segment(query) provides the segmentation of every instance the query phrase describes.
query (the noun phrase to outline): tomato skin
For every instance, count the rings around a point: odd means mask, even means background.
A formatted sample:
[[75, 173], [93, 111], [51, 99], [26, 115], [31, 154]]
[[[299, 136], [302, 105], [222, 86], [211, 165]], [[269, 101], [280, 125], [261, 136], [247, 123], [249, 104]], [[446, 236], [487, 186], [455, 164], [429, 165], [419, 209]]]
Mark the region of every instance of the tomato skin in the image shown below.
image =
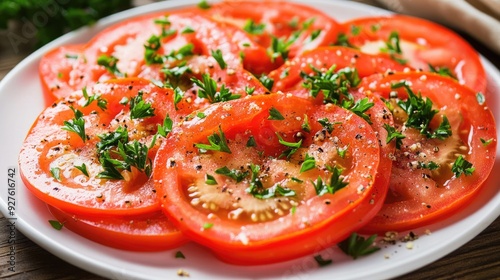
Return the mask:
[[[483, 67], [478, 54], [469, 43], [452, 31], [438, 24], [423, 19], [400, 15], [372, 17], [355, 19], [344, 23], [345, 30], [348, 31], [349, 43], [357, 47], [361, 47], [368, 43], [381, 40], [385, 42], [389, 37], [391, 32], [397, 31], [401, 42], [406, 41], [410, 43], [415, 44], [416, 48], [411, 56], [408, 56], [403, 46], [403, 58], [408, 60], [407, 64], [415, 69], [422, 69], [426, 71], [430, 71], [429, 63], [435, 67], [445, 67], [449, 68], [461, 84], [465, 84], [476, 92], [485, 92], [487, 84], [485, 71]], [[358, 30], [356, 34], [352, 34], [353, 27]]]
[[[213, 250], [217, 257], [226, 262], [243, 265], [265, 264], [283, 261], [306, 255], [339, 242], [368, 222], [379, 209], [384, 198], [377, 195], [386, 191], [386, 186], [372, 185], [379, 162], [379, 150], [374, 132], [362, 119], [336, 106], [317, 106], [307, 100], [291, 96], [277, 94], [256, 96], [211, 106], [205, 113], [205, 118], [186, 121], [176, 129], [162, 146], [155, 161], [154, 177], [156, 189], [165, 213], [179, 229], [194, 241], [206, 246]], [[308, 199], [297, 206], [295, 214], [289, 212], [281, 214], [280, 218], [257, 223], [249, 222], [244, 218], [234, 220], [222, 212], [197, 209], [191, 200], [196, 193], [188, 194], [190, 186], [199, 186], [192, 182], [195, 176], [210, 174], [222, 164], [231, 164], [236, 160], [235, 166], [245, 165], [249, 162], [259, 161], [258, 153], [247, 155], [249, 149], [238, 145], [241, 135], [254, 135], [259, 150], [263, 150], [265, 157], [278, 155], [274, 149], [265, 149], [277, 146], [274, 141], [262, 141], [256, 136], [263, 124], [287, 137], [286, 141], [292, 141], [294, 133], [300, 130], [303, 115], [308, 114], [311, 125], [311, 134], [304, 138], [304, 148], [312, 144], [313, 140], [311, 136], [324, 128], [315, 120], [326, 117], [333, 121], [342, 120], [343, 124], [336, 127], [334, 131], [339, 131], [339, 143], [351, 142], [349, 150], [350, 159], [345, 159], [345, 168], [349, 169], [348, 176], [351, 184], [334, 194], [315, 195], [314, 189], [307, 188], [303, 190]], [[221, 152], [215, 153], [211, 162], [198, 163], [197, 149], [193, 147], [193, 143], [203, 143], [213, 132], [218, 130], [219, 124], [231, 146], [232, 155], [228, 155]], [[276, 170], [283, 170], [272, 175], [273, 180], [281, 180], [287, 176], [286, 169], [281, 169], [280, 164], [288, 165], [285, 160], [271, 161], [270, 166], [277, 164]], [[280, 121], [267, 120], [270, 108], [275, 108], [285, 116], [287, 124], [278, 125]], [[242, 196], [242, 204], [253, 198], [240, 187], [227, 183], [228, 188]], [[319, 169], [308, 175], [301, 174], [296, 176], [307, 176], [316, 179], [315, 175], [324, 172]], [[337, 152], [330, 149], [325, 151], [326, 155]], [[214, 224], [208, 229], [203, 229], [206, 223]], [[217, 181], [228, 182], [222, 177], [217, 177]], [[352, 140], [357, 135], [360, 143]], [[332, 143], [325, 141], [326, 148]], [[303, 178], [306, 185], [310, 183], [307, 179]], [[364, 189], [357, 190], [362, 185]]]
[[[390, 88], [391, 83], [399, 82], [404, 80], [410, 83], [414, 92], [431, 99], [436, 106], [448, 116], [452, 129], [453, 137], [460, 138], [460, 148], [451, 146], [450, 142], [439, 142], [439, 140], [427, 140], [422, 136], [413, 136], [408, 131], [407, 138], [403, 139], [402, 150], [396, 150], [394, 165], [386, 201], [382, 209], [372, 221], [361, 230], [366, 233], [382, 233], [388, 231], [401, 231], [410, 230], [442, 220], [458, 212], [474, 198], [489, 175], [495, 162], [497, 140], [495, 122], [491, 112], [485, 104], [479, 104], [475, 92], [464, 86], [460, 85], [449, 78], [430, 73], [421, 73], [411, 72], [388, 75], [375, 75], [364, 79], [360, 87], [360, 91], [370, 91], [384, 98], [388, 98], [391, 91], [397, 91], [400, 96], [407, 96], [403, 89], [394, 90]], [[411, 172], [408, 165], [420, 150], [412, 150], [412, 144], [419, 143], [424, 147], [421, 152], [426, 155], [429, 160], [444, 160], [444, 163], [454, 163], [455, 155], [450, 160], [442, 157], [450, 157], [449, 152], [462, 154], [465, 159], [471, 163], [475, 169], [472, 175], [461, 175], [457, 178], [449, 171], [439, 169], [439, 175], [418, 168]], [[492, 141], [487, 145], [483, 144], [481, 139]], [[405, 153], [409, 154], [408, 158], [399, 156]], [[435, 144], [439, 150], [432, 149]]]
[[[47, 105], [62, 97], [68, 96], [71, 92], [96, 83], [119, 77], [97, 64], [98, 58], [102, 55], [112, 56], [118, 59], [116, 66], [118, 70], [128, 77], [137, 77], [165, 81], [166, 77], [162, 71], [162, 67], [173, 68], [183, 61], [192, 69], [193, 76], [198, 77], [203, 73], [210, 73], [217, 81], [219, 85], [224, 84], [233, 91], [241, 91], [241, 83], [247, 82], [257, 88], [256, 93], [263, 93], [265, 89], [260, 82], [243, 68], [240, 53], [244, 48], [249, 51], [258, 53], [260, 49], [265, 53], [264, 49], [253, 43], [245, 33], [234, 26], [210, 20], [206, 17], [183, 10], [182, 12], [174, 12], [168, 15], [169, 24], [165, 27], [154, 21], [165, 18], [165, 14], [160, 12], [131, 19], [110, 27], [99, 33], [85, 45], [63, 46], [55, 49], [46, 54], [42, 59], [39, 66], [40, 77], [45, 95]], [[171, 35], [161, 38], [161, 48], [156, 52], [160, 55], [168, 54], [188, 44], [193, 44], [193, 54], [181, 60], [168, 61], [163, 64], [147, 64], [145, 60], [145, 44], [152, 35], [162, 34], [164, 28], [176, 31]], [[211, 52], [220, 49], [228, 68], [224, 70], [219, 67]], [[181, 31], [188, 27], [195, 29], [194, 33], [185, 33]], [[240, 41], [249, 42], [249, 47], [243, 47]], [[243, 80], [238, 82], [235, 77]]]
[[[366, 77], [378, 73], [384, 73], [388, 71], [396, 72], [397, 71], [403, 71], [409, 68], [383, 56], [366, 54], [354, 49], [345, 47], [337, 47], [320, 47], [306, 52], [288, 61], [283, 65], [269, 74], [269, 77], [275, 80], [272, 91], [276, 92], [281, 91], [286, 92], [294, 89], [294, 95], [309, 97], [308, 92], [302, 86], [302, 78], [300, 75], [301, 71], [308, 74], [314, 74], [310, 66], [311, 65], [317, 69], [324, 71], [335, 65], [337, 71], [347, 67], [356, 68], [360, 78]], [[303, 88], [303, 92], [298, 92]]]
[[[244, 61], [245, 67], [255, 74], [267, 73], [281, 65], [284, 61], [280, 58], [273, 62], [268, 61], [269, 55], [265, 52], [271, 45], [273, 36], [278, 38], [287, 39], [291, 37], [293, 33], [302, 29], [304, 23], [314, 18], [310, 26], [302, 30], [301, 34], [291, 45], [289, 49], [288, 58], [292, 58], [308, 50], [327, 45], [334, 41], [338, 34], [342, 29], [341, 25], [329, 16], [318, 10], [308, 6], [286, 1], [222, 1], [201, 12], [209, 15], [214, 20], [232, 24], [242, 29], [250, 18], [256, 24], [265, 24], [265, 30], [256, 34], [249, 34], [253, 41], [262, 46], [264, 52], [255, 50], [245, 49], [243, 51], [248, 60]], [[311, 36], [314, 32], [320, 30], [319, 34], [314, 40], [310, 40]], [[294, 25], [291, 21], [295, 21]]]
[[[179, 111], [174, 109], [172, 90], [160, 88], [146, 80], [130, 78], [102, 83], [86, 89], [89, 95], [99, 94], [107, 103], [107, 109], [103, 110], [96, 105], [96, 101], [85, 107], [85, 99], [80, 92], [61, 100], [42, 112], [31, 128], [22, 146], [19, 158], [20, 172], [25, 185], [33, 194], [46, 203], [67, 212], [86, 215], [104, 214], [113, 215], [132, 215], [160, 210], [151, 180], [142, 173], [130, 173], [130, 180], [111, 180], [94, 178], [102, 169], [97, 157], [96, 144], [100, 141], [98, 135], [112, 131], [122, 124], [128, 126], [129, 139], [149, 143], [157, 129], [157, 125], [163, 123], [163, 119], [169, 114], [173, 120], [178, 121], [178, 114], [184, 115], [186, 111], [191, 112], [193, 104], [181, 103]], [[153, 104], [155, 116], [147, 118], [134, 120], [127, 119], [124, 113], [129, 110], [129, 106], [118, 103], [125, 97], [130, 98], [137, 96], [138, 91], [144, 91], [144, 101]], [[88, 138], [85, 143], [76, 133], [63, 130], [63, 122], [75, 117], [70, 105], [84, 113], [85, 131]], [[86, 176], [73, 166], [85, 163], [90, 177]], [[51, 168], [60, 168], [60, 181], [51, 174]], [[153, 159], [161, 139], [149, 151], [149, 157]]]
[[190, 241], [181, 232], [174, 227], [161, 211], [141, 215], [122, 217], [82, 216], [65, 212], [51, 206], [48, 206], [50, 213], [66, 228], [88, 239], [103, 245], [124, 250], [142, 252], [150, 252], [168, 250], [178, 247]]

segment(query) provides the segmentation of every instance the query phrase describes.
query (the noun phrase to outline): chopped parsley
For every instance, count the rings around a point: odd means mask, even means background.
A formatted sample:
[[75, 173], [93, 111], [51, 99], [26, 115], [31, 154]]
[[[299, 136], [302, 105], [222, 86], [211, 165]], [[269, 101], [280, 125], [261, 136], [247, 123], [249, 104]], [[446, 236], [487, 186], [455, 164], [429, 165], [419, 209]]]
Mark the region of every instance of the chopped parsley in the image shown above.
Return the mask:
[[205, 144], [200, 144], [198, 143], [194, 146], [201, 150], [200, 151], [200, 152], [204, 152], [208, 150], [217, 151], [223, 152], [231, 154], [231, 152], [228, 146], [227, 145], [227, 141], [223, 132], [220, 126], [219, 127], [219, 132], [217, 133], [213, 133], [212, 135], [208, 136], [209, 145]]
[[86, 88], [85, 86], [82, 90], [82, 93], [85, 99], [86, 99], [86, 103], [82, 106], [85, 107], [86, 107], [90, 105], [93, 101], [97, 101], [97, 104], [99, 108], [104, 111], [105, 110], [107, 109], [107, 100], [104, 99], [99, 95], [98, 94], [90, 96], [89, 96]]
[[117, 146], [119, 142], [126, 143], [129, 141], [127, 128], [123, 127], [124, 126], [119, 126], [114, 132], [98, 135], [101, 141], [97, 143], [96, 147], [97, 147], [98, 154], [100, 154], [104, 151], [109, 150]]
[[373, 245], [377, 235], [373, 235], [366, 239], [364, 237], [360, 236], [355, 233], [352, 233], [349, 238], [339, 243], [338, 246], [344, 253], [350, 256], [354, 259], [356, 259], [359, 257], [371, 254], [379, 250], [380, 248]]
[[180, 251], [177, 251], [175, 254], [175, 258], [179, 258], [184, 259], [186, 258], [184, 254]]
[[176, 87], [174, 90], [174, 94], [173, 96], [174, 100], [174, 104], [175, 110], [178, 110], [178, 108], [177, 106], [180, 101], [181, 103], [184, 93], [179, 87]]
[[205, 183], [208, 185], [217, 185], [218, 183], [214, 177], [214, 176], [207, 174], [205, 176]]
[[321, 91], [324, 97], [324, 103], [341, 104], [341, 98], [352, 98], [349, 93], [349, 88], [358, 86], [361, 80], [356, 69], [347, 67], [335, 72], [336, 68], [336, 64], [331, 67], [324, 73], [318, 69], [311, 65], [311, 68], [315, 74], [311, 75], [301, 71], [300, 76], [304, 79], [303, 86], [309, 89], [312, 97], [316, 98]]
[[268, 120], [283, 120], [285, 119], [281, 113], [274, 107], [271, 107], [269, 110], [269, 115]]
[[56, 220], [48, 220], [49, 223], [52, 227], [53, 228], [57, 230], [61, 230], [63, 228], [64, 224]]
[[80, 166], [76, 165], [74, 165], [75, 168], [82, 172], [85, 176], [89, 177], [89, 175], [86, 164], [84, 163], [83, 162]]
[[309, 154], [306, 154], [305, 158], [302, 164], [301, 163], [300, 173], [305, 172], [309, 170], [314, 169], [316, 166], [316, 162], [314, 157], [313, 156], [309, 156]]
[[207, 230], [213, 227], [213, 223], [204, 223], [203, 228], [205, 230]]
[[350, 101], [349, 103], [343, 103], [343, 107], [351, 111], [362, 118], [370, 124], [372, 124], [372, 123], [369, 116], [365, 112], [374, 106], [374, 103], [369, 101], [369, 100], [366, 96], [365, 98], [358, 100], [355, 102]]
[[464, 159], [462, 155], [460, 155], [455, 161], [453, 164], [451, 171], [454, 173], [457, 178], [461, 175], [464, 174], [467, 176], [471, 176], [475, 169], [472, 164], [468, 161]]
[[247, 147], [256, 147], [257, 145], [257, 144], [254, 137], [252, 136], [251, 135], [247, 141], [246, 146]]
[[70, 120], [66, 121], [63, 122], [64, 125], [63, 125], [62, 129], [67, 131], [76, 133], [83, 141], [84, 143], [87, 139], [87, 137], [85, 131], [85, 121], [83, 117], [83, 113], [77, 109], [74, 109], [74, 108], [70, 106], [71, 109], [74, 113], [74, 118]]
[[102, 66], [111, 74], [112, 74], [117, 77], [126, 77], [126, 74], [123, 73], [117, 68], [118, 58], [117, 58], [113, 56], [109, 56], [105, 54], [102, 54], [102, 55], [98, 57], [97, 62], [98, 65]]
[[400, 46], [400, 42], [399, 33], [394, 31], [392, 32], [391, 32], [388, 39], [385, 43], [385, 47], [380, 49], [381, 52], [388, 53], [392, 59], [399, 63], [400, 64], [406, 64], [407, 60], [402, 58], [402, 50]]
[[263, 33], [265, 29], [265, 24], [256, 24], [252, 19], [248, 19], [245, 24], [243, 28], [243, 30], [250, 34], [259, 35]]
[[457, 79], [452, 72], [448, 67], [436, 67], [428, 63], [428, 65], [430, 72], [439, 74], [439, 75], [452, 78], [456, 80]]
[[282, 153], [280, 156], [281, 157], [285, 157], [288, 159], [301, 147], [302, 143], [302, 139], [297, 142], [288, 142], [284, 140], [278, 132], [276, 132], [277, 138], [278, 136], [279, 143], [287, 147]]
[[332, 123], [325, 117], [326, 118], [319, 119], [317, 120], [327, 132], [331, 134], [332, 133], [334, 128], [333, 127], [334, 123]]
[[402, 143], [402, 139], [406, 138], [405, 137], [403, 134], [398, 131], [393, 127], [386, 123], [383, 126], [385, 130], [386, 130], [388, 134], [386, 140], [386, 144], [390, 143], [393, 140], [397, 141], [396, 142], [396, 148], [399, 149], [401, 148]]
[[225, 166], [215, 170], [216, 175], [217, 174], [226, 176], [234, 180], [238, 183], [242, 181], [248, 176], [249, 172], [247, 171], [243, 172], [237, 169], [233, 169], [233, 170], [230, 169], [226, 166]]
[[227, 65], [224, 60], [222, 52], [220, 49], [216, 49], [218, 50], [211, 50], [211, 54], [214, 59], [216, 60], [219, 65], [221, 69], [225, 69], [227, 66]]
[[198, 4], [197, 6], [201, 9], [210, 9], [211, 7], [211, 5], [206, 1], [208, 0], [201, 0]]
[[480, 138], [480, 140], [483, 146], [487, 146], [491, 144], [492, 143], [494, 139], [493, 138], [489, 139], [485, 140], [487, 139]]
[[155, 110], [151, 105], [151, 103], [146, 103], [143, 99], [143, 92], [139, 91], [137, 96], [131, 99], [130, 99], [129, 103], [130, 109], [130, 115], [131, 119], [137, 119], [150, 117], [155, 116], [154, 111]]
[[317, 262], [320, 267], [322, 267], [332, 264], [332, 259], [326, 259], [326, 260], [320, 255], [315, 255], [314, 258], [316, 262]]
[[56, 167], [52, 167], [54, 168], [50, 168], [50, 172], [53, 178], [54, 178], [58, 181], [61, 181], [60, 174], [61, 171], [60, 168]]
[[161, 37], [156, 35], [152, 35], [146, 42], [145, 46], [144, 44], [145, 49], [145, 53], [144, 57], [147, 65], [156, 64], [161, 64], [164, 62], [164, 58], [162, 55], [158, 54], [158, 51], [161, 47]]
[[230, 90], [226, 88], [224, 84], [221, 87], [219, 91], [217, 91], [217, 84], [215, 80], [211, 78], [208, 74], [204, 73], [201, 81], [195, 78], [193, 78], [190, 80], [199, 87], [198, 92], [198, 97], [207, 99], [211, 103], [223, 102], [241, 98], [241, 95], [233, 94]]
[[405, 81], [400, 82], [391, 85], [392, 90], [393, 89], [404, 87], [408, 94], [408, 99], [405, 101], [399, 100], [397, 103], [399, 107], [405, 111], [408, 117], [405, 123], [406, 127], [411, 127], [419, 129], [420, 133], [428, 138], [436, 138], [442, 140], [452, 135], [451, 127], [447, 118], [443, 115], [442, 121], [438, 128], [433, 132], [430, 132], [429, 125], [434, 116], [440, 111], [432, 108], [434, 103], [428, 98], [422, 98], [421, 94], [416, 95]]
[[271, 90], [274, 84], [274, 79], [271, 78], [264, 74], [263, 73], [259, 79], [259, 80], [266, 89]]
[[315, 189], [317, 196], [321, 196], [327, 193], [334, 194], [334, 193], [348, 185], [348, 182], [344, 182], [340, 177], [343, 169], [335, 167], [331, 167], [327, 165], [327, 169], [333, 174], [330, 177], [330, 182], [328, 185], [327, 183], [323, 181], [321, 177], [318, 177], [316, 181], [312, 182]]
[[304, 117], [303, 122], [301, 126], [301, 129], [306, 132], [310, 132], [311, 129], [308, 118], [308, 115], [305, 114]]

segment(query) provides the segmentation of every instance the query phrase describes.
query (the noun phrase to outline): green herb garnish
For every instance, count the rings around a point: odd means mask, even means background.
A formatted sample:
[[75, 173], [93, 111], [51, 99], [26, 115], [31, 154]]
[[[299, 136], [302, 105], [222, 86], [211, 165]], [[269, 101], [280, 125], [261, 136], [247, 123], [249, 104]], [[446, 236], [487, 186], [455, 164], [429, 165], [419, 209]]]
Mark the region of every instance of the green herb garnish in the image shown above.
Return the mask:
[[344, 253], [350, 256], [354, 259], [363, 256], [368, 255], [379, 250], [380, 248], [373, 245], [377, 235], [373, 235], [366, 239], [364, 237], [360, 236], [355, 233], [352, 233], [349, 238], [339, 243], [338, 246]]

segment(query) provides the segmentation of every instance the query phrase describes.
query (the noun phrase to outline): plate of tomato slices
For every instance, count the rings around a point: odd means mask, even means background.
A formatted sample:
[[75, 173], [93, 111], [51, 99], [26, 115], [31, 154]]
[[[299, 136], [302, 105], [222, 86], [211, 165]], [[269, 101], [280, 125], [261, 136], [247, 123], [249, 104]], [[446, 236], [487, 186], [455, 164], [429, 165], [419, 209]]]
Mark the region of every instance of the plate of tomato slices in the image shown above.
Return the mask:
[[16, 219], [18, 229], [48, 251], [81, 268], [112, 279], [162, 279], [179, 275], [202, 279], [268, 278], [355, 279], [396, 277], [430, 263], [465, 244], [500, 215], [500, 197], [496, 175], [500, 167], [497, 157], [500, 72], [455, 33], [429, 22], [354, 3], [315, 0], [282, 2], [229, 1], [225, 2], [167, 1], [137, 8], [108, 17], [93, 26], [67, 34], [30, 55], [5, 77], [0, 86], [0, 129], [6, 133], [1, 148], [2, 181], [9, 182], [9, 189], [0, 194], [0, 205], [4, 217]]

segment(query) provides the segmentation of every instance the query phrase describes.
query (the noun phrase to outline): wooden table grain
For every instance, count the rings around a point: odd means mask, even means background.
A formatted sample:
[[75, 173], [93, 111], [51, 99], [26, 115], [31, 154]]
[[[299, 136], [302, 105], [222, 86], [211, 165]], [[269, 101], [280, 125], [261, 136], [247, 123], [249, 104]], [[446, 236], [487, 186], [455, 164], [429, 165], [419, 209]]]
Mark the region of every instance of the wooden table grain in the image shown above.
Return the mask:
[[[430, 264], [395, 279], [500, 279], [500, 218], [498, 218], [476, 237], [450, 254]], [[58, 258], [31, 241], [20, 232], [15, 232], [16, 239], [15, 244], [16, 263], [15, 272], [8, 270], [11, 251], [9, 241], [9, 221], [0, 214], [0, 279], [24, 279], [37, 280], [60, 279], [86, 279], [95, 280], [104, 278], [74, 266]], [[29, 48], [21, 46], [16, 49], [5, 39], [5, 34], [0, 34], [0, 80], [23, 59], [30, 53]], [[500, 68], [500, 56], [494, 53], [484, 46], [471, 39], [467, 38], [476, 48], [498, 68]], [[136, 5], [147, 4], [151, 0], [136, 0]], [[357, 0], [361, 2], [376, 5], [373, 0]]]

